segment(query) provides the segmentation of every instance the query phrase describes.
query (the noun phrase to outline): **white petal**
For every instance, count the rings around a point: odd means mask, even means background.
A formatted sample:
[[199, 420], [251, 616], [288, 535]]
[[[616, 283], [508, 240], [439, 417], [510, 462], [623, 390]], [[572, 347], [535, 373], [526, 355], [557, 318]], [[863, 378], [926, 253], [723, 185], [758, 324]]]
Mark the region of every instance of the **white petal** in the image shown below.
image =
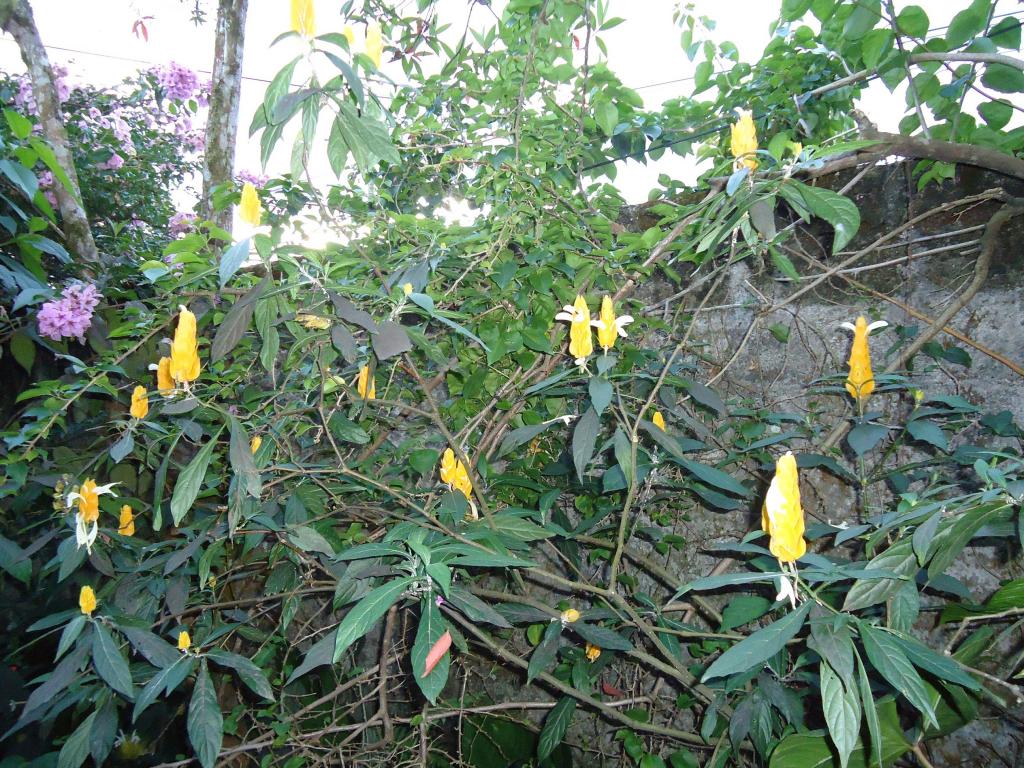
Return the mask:
[[77, 492], [70, 492], [67, 497], [67, 501], [69, 505], [74, 501], [83, 497]]
[[98, 486], [94, 489], [97, 495], [102, 494], [110, 494], [116, 496], [110, 489], [119, 483], [119, 481], [111, 483], [102, 486]]
[[619, 327], [617, 331], [618, 336], [622, 338], [628, 338], [628, 335], [623, 328]]
[[572, 322], [573, 320], [573, 315], [569, 313], [565, 312], [561, 312], [555, 315], [556, 320]]
[[159, 368], [158, 364], [154, 363], [152, 363], [148, 365], [148, 370], [155, 371], [157, 371]]
[[788, 599], [795, 610], [797, 598], [794, 586], [788, 577], [784, 576], [779, 576], [779, 591], [776, 597], [777, 602]]
[[590, 323], [591, 326], [599, 330], [605, 330], [605, 322], [599, 319], [597, 320], [591, 320]]
[[870, 332], [877, 329], [887, 327], [889, 324], [885, 321], [879, 320], [881, 321], [875, 321], [871, 323], [867, 326], [867, 330]]
[[851, 323], [847, 322], [842, 322], [844, 323], [840, 323], [839, 327], [846, 329], [852, 332], [856, 330], [855, 325]]
[[628, 315], [624, 315], [617, 318], [616, 322], [619, 327], [622, 327], [631, 323], [634, 322], [634, 318]]

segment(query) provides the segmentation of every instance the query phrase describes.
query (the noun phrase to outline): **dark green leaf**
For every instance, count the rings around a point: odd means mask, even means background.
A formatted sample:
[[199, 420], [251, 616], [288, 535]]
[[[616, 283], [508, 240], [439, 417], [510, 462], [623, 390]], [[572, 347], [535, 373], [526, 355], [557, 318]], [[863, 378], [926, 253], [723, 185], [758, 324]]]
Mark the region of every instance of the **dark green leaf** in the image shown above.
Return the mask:
[[413, 676], [425, 697], [431, 704], [435, 704], [437, 699], [447, 682], [451, 660], [451, 653], [445, 653], [429, 673], [423, 677], [427, 656], [434, 645], [449, 628], [434, 600], [432, 595], [426, 595], [421, 601], [421, 613], [413, 646], [410, 653], [410, 658]]
[[250, 325], [257, 299], [270, 282], [269, 278], [265, 278], [236, 301], [220, 323], [211, 346], [211, 362], [216, 363], [234, 349]]
[[859, 631], [868, 659], [881, 676], [892, 686], [894, 690], [902, 695], [931, 723], [936, 723], [935, 714], [922, 680], [894, 638], [887, 632], [873, 627], [865, 622], [861, 622]]
[[573, 432], [572, 443], [572, 452], [573, 460], [579, 480], [583, 482], [586, 468], [593, 456], [600, 427], [600, 419], [596, 411], [592, 408], [588, 408], [579, 419]]
[[94, 622], [94, 626], [92, 650], [93, 662], [99, 676], [112, 688], [130, 699], [134, 699], [134, 691], [131, 674], [128, 663], [108, 629], [101, 622]]
[[707, 670], [702, 677], [702, 681], [723, 677], [757, 668], [782, 649], [801, 629], [812, 604], [805, 601], [801, 606], [772, 624], [753, 633], [724, 652]]
[[274, 701], [273, 691], [262, 670], [250, 660], [240, 655], [216, 648], [206, 651], [206, 657], [215, 663], [232, 669], [238, 673], [239, 677], [246, 686], [256, 694], [267, 700]]
[[219, 431], [202, 447], [189, 464], [180, 474], [175, 485], [170, 505], [172, 517], [175, 525], [179, 526], [186, 515], [190, 510], [201, 489], [206, 478], [206, 474], [219, 435]]
[[527, 683], [529, 683], [542, 672], [550, 670], [556, 660], [559, 647], [562, 626], [559, 620], [553, 619], [548, 624], [545, 629], [544, 635], [532, 654], [528, 665], [527, 676]]
[[542, 762], [550, 756], [557, 746], [561, 743], [570, 724], [576, 707], [576, 699], [565, 695], [559, 700], [546, 717], [538, 742], [537, 760]]
[[338, 627], [332, 661], [336, 663], [341, 656], [355, 641], [364, 636], [375, 623], [386, 613], [389, 608], [399, 600], [413, 579], [407, 576], [392, 580], [370, 591], [349, 611]]
[[209, 674], [206, 659], [200, 662], [200, 669], [192, 693], [187, 716], [187, 733], [202, 768], [213, 768], [221, 749], [223, 734], [223, 717], [218, 703], [214, 686]]

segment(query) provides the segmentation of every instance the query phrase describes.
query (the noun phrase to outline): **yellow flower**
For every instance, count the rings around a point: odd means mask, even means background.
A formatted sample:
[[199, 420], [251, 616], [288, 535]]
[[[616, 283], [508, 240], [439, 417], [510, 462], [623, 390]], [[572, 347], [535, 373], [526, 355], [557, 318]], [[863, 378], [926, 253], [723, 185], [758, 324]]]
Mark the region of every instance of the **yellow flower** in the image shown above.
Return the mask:
[[370, 22], [367, 28], [365, 44], [366, 54], [371, 60], [376, 68], [380, 69], [382, 61], [383, 49], [384, 49], [381, 26], [376, 22]]
[[258, 434], [251, 439], [250, 444], [250, 449], [252, 454], [255, 454], [259, 449], [262, 443], [262, 439]]
[[602, 302], [599, 320], [590, 322], [597, 330], [598, 343], [606, 353], [613, 347], [618, 337], [627, 337], [624, 327], [633, 322], [633, 316], [626, 315], [616, 318], [613, 302], [610, 296], [605, 295]]
[[149, 369], [156, 371], [157, 384], [157, 388], [160, 395], [164, 397], [171, 397], [174, 393], [175, 384], [170, 372], [171, 361], [171, 357], [162, 357], [157, 364], [150, 364]]
[[77, 496], [79, 509], [79, 513], [84, 523], [93, 523], [97, 521], [99, 511], [97, 485], [93, 479], [86, 479], [82, 484], [77, 493], [73, 493], [69, 495], [69, 501], [71, 501], [73, 496]]
[[315, 21], [314, 4], [313, 0], [292, 0], [291, 5], [291, 22], [292, 30], [306, 37], [311, 38], [315, 36]]
[[912, 391], [913, 399], [916, 405], [920, 405], [924, 401], [925, 397], [925, 393], [920, 389], [915, 389]]
[[567, 305], [563, 307], [563, 311], [556, 315], [556, 320], [566, 321], [570, 323], [570, 333], [569, 354], [574, 357], [577, 366], [585, 367], [587, 358], [593, 353], [593, 346], [589, 308], [582, 296], [578, 295], [573, 305]]
[[201, 367], [198, 355], [197, 328], [195, 315], [182, 305], [180, 311], [177, 327], [172, 341], [169, 371], [171, 378], [177, 383], [187, 383], [195, 380], [199, 376]]
[[111, 489], [116, 483], [98, 486], [93, 479], [86, 479], [78, 489], [68, 494], [67, 501], [68, 507], [77, 500], [79, 510], [75, 516], [75, 530], [76, 542], [78, 549], [84, 544], [89, 552], [98, 535], [99, 495], [108, 493], [114, 495]]
[[472, 485], [464, 464], [456, 458], [452, 449], [448, 447], [443, 454], [440, 472], [440, 479], [454, 490], [460, 491], [467, 499], [471, 499]]
[[652, 423], [656, 426], [662, 431], [666, 431], [666, 423], [663, 416], [660, 411], [655, 411], [652, 417]]
[[133, 418], [141, 420], [145, 418], [149, 410], [146, 388], [142, 386], [136, 386], [133, 391], [130, 408], [130, 414]]
[[402, 289], [405, 296], [409, 296], [413, 292], [414, 288], [412, 283], [408, 283], [403, 284]]
[[135, 533], [135, 528], [133, 512], [130, 505], [122, 505], [120, 512], [118, 533], [124, 536], [133, 536]]
[[342, 33], [348, 42], [350, 50], [354, 48], [356, 42], [356, 38], [354, 30], [351, 25], [345, 25], [342, 30]]
[[879, 321], [868, 324], [864, 316], [859, 316], [855, 324], [843, 323], [842, 327], [852, 331], [854, 336], [848, 363], [849, 367], [849, 375], [845, 386], [851, 397], [861, 402], [865, 401], [873, 391], [875, 387], [869, 352], [868, 337], [872, 330], [887, 326], [887, 322]]
[[793, 563], [806, 553], [806, 543], [803, 537], [804, 531], [804, 515], [801, 507], [797, 463], [791, 451], [777, 459], [776, 471], [769, 488], [762, 509], [762, 529], [770, 535], [770, 551], [782, 563]]
[[90, 586], [83, 586], [80, 591], [79, 606], [82, 614], [90, 617], [97, 607], [97, 602], [95, 594], [93, 590]]
[[585, 646], [585, 653], [588, 660], [592, 662], [596, 661], [601, 656], [601, 649], [600, 647], [589, 642], [587, 642]]
[[252, 182], [245, 182], [243, 186], [239, 207], [239, 217], [242, 221], [255, 227], [261, 225], [262, 209], [257, 191]]
[[354, 384], [360, 397], [364, 400], [374, 400], [376, 396], [374, 379], [370, 375], [369, 367], [364, 364], [360, 369]]
[[178, 633], [177, 646], [180, 651], [187, 651], [191, 646], [191, 641], [189, 633], [183, 630]]
[[756, 131], [751, 112], [747, 110], [739, 110], [740, 116], [738, 121], [731, 126], [731, 152], [736, 161], [736, 167], [746, 166], [752, 172], [759, 166], [754, 154], [758, 147]]
[[312, 314], [298, 313], [295, 319], [308, 330], [324, 330], [330, 328], [332, 323], [329, 318]]
[[570, 624], [576, 622], [581, 617], [581, 613], [577, 609], [571, 608], [561, 612], [560, 619], [563, 624]]

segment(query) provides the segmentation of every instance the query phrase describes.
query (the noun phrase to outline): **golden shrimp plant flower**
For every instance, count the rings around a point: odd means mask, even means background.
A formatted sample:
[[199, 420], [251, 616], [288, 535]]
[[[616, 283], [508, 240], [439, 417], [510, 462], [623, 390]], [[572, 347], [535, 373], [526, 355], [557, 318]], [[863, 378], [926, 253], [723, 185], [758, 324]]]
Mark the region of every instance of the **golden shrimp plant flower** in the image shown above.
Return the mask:
[[806, 542], [803, 536], [805, 527], [803, 510], [801, 505], [797, 464], [793, 452], [788, 452], [777, 460], [775, 473], [768, 490], [762, 509], [762, 529], [770, 535], [769, 550], [781, 563], [792, 564], [806, 553]]
[[79, 606], [82, 614], [90, 617], [97, 607], [97, 600], [93, 589], [89, 586], [84, 586], [80, 588], [79, 602]]
[[99, 496], [105, 494], [117, 495], [111, 490], [116, 483], [98, 486], [92, 478], [84, 480], [78, 490], [70, 493], [67, 498], [68, 506], [77, 501], [78, 505], [78, 511], [75, 516], [75, 533], [77, 547], [86, 546], [87, 551], [91, 553], [91, 547], [98, 535], [99, 501]]
[[365, 44], [366, 54], [371, 60], [377, 69], [381, 68], [384, 46], [381, 25], [375, 21], [369, 23], [367, 27]]
[[134, 536], [135, 532], [134, 516], [133, 511], [131, 506], [126, 504], [122, 506], [120, 511], [118, 533], [124, 536]]
[[374, 400], [376, 397], [375, 382], [371, 375], [367, 365], [363, 365], [359, 371], [355, 383], [356, 388], [359, 395], [363, 400]]
[[292, 0], [291, 5], [291, 24], [292, 30], [308, 38], [313, 38], [315, 35], [315, 12], [313, 0]]
[[443, 454], [439, 472], [441, 481], [448, 485], [450, 489], [459, 491], [464, 495], [470, 506], [469, 519], [474, 520], [478, 519], [477, 511], [472, 499], [472, 484], [465, 466], [460, 460], [456, 458], [454, 452], [451, 448], [447, 448]]
[[191, 639], [189, 633], [183, 630], [178, 633], [177, 646], [180, 651], [187, 651], [191, 646]]
[[585, 654], [587, 659], [591, 662], [596, 661], [600, 656], [602, 651], [600, 647], [589, 642], [587, 642], [585, 646]]
[[868, 337], [873, 330], [889, 325], [884, 321], [876, 321], [869, 324], [863, 316], [859, 316], [854, 324], [843, 322], [840, 326], [853, 332], [853, 341], [848, 362], [849, 374], [845, 385], [847, 391], [853, 399], [863, 404], [875, 389], [875, 384], [871, 364]]
[[171, 357], [161, 357], [158, 363], [149, 365], [149, 369], [155, 371], [157, 382], [157, 389], [160, 395], [164, 397], [170, 397], [174, 395], [175, 389], [175, 384], [170, 372], [171, 361]]
[[656, 410], [652, 417], [652, 423], [662, 431], [666, 431], [666, 423], [664, 418], [660, 411]]
[[178, 322], [172, 342], [170, 359], [169, 372], [173, 381], [179, 384], [187, 384], [199, 377], [201, 366], [198, 354], [197, 323], [195, 315], [181, 304]]
[[613, 301], [610, 296], [605, 295], [602, 300], [601, 309], [599, 319], [590, 322], [597, 330], [598, 342], [606, 354], [612, 348], [619, 337], [626, 338], [625, 326], [633, 322], [633, 316], [627, 315], [616, 317]]
[[580, 619], [581, 613], [576, 609], [570, 608], [563, 611], [560, 615], [560, 620], [563, 625], [574, 623]]
[[757, 136], [751, 110], [739, 110], [739, 119], [731, 127], [731, 152], [736, 161], [736, 168], [747, 167], [751, 173], [757, 169], [758, 165], [755, 154], [758, 148]]
[[259, 449], [262, 443], [262, 439], [258, 434], [251, 439], [250, 444], [250, 450], [252, 454], [255, 454]]
[[240, 220], [254, 227], [260, 226], [262, 215], [262, 208], [257, 190], [251, 182], [245, 182], [242, 189], [239, 207], [239, 216]]
[[147, 416], [149, 409], [146, 387], [140, 386], [136, 386], [133, 391], [131, 400], [130, 411], [130, 415], [134, 418], [139, 420], [143, 419]]
[[593, 352], [590, 311], [582, 295], [577, 295], [574, 305], [565, 305], [562, 312], [556, 314], [556, 320], [570, 322], [570, 332], [569, 353], [574, 359], [576, 364], [582, 368], [586, 366], [587, 359]]
[[356, 41], [356, 37], [354, 29], [351, 25], [343, 25], [342, 33], [348, 42], [350, 50], [354, 48]]

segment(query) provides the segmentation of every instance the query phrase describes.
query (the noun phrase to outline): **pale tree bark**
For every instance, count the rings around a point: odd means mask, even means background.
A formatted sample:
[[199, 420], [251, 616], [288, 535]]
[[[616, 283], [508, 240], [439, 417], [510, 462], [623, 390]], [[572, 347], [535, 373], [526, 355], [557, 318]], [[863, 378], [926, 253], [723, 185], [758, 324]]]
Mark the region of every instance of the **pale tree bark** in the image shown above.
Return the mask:
[[58, 162], [70, 181], [71, 190], [67, 190], [58, 182], [53, 188], [62, 222], [67, 249], [84, 262], [98, 263], [100, 258], [81, 199], [81, 192], [50, 64], [47, 53], [35, 24], [31, 8], [27, 0], [0, 0], [0, 27], [13, 36], [18, 45], [29, 75], [43, 136], [51, 147]]
[[206, 132], [205, 153], [202, 172], [203, 178], [202, 214], [226, 231], [231, 232], [232, 213], [230, 209], [214, 212], [212, 202], [213, 188], [231, 180], [233, 176], [239, 105], [245, 28], [248, 0], [219, 0], [215, 34], [215, 52], [212, 70], [212, 88]]

